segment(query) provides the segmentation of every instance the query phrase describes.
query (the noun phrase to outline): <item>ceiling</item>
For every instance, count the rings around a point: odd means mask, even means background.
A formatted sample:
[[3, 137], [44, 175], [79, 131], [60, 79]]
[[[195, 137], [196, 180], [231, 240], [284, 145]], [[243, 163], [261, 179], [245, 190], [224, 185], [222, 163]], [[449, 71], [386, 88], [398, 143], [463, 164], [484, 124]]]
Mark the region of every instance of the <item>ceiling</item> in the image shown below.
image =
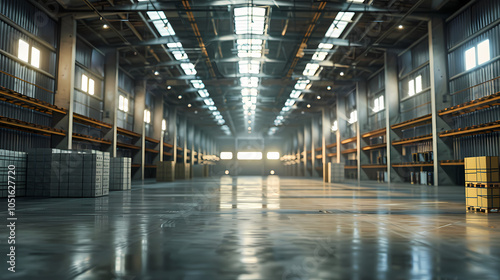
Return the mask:
[[[50, 10], [57, 12], [57, 16], [74, 15], [78, 23], [78, 34], [101, 51], [118, 47], [120, 55], [120, 67], [135, 77], [147, 79], [154, 93], [165, 95], [168, 103], [176, 105], [197, 125], [214, 135], [228, 136], [281, 134], [288, 127], [300, 125], [305, 115], [317, 113], [321, 106], [334, 105], [336, 95], [342, 95], [354, 89], [357, 81], [365, 79], [382, 67], [384, 54], [387, 49], [403, 50], [427, 33], [427, 21], [432, 17], [446, 18], [470, 0], [331, 0], [327, 1], [239, 0], [188, 1], [184, 0], [101, 0], [59, 0], [42, 3]], [[304, 88], [289, 98], [300, 79], [310, 82], [299, 82]], [[194, 87], [193, 80], [201, 80], [206, 91]], [[242, 84], [242, 78], [246, 78], [258, 84]], [[254, 100], [246, 94], [258, 93]], [[212, 100], [216, 109], [210, 106]]]

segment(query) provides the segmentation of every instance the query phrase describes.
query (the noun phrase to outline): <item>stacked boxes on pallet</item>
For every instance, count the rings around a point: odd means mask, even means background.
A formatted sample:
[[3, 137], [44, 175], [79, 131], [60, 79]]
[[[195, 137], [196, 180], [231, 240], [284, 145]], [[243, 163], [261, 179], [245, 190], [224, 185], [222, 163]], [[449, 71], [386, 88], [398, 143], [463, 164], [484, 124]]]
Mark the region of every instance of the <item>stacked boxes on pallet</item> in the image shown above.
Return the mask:
[[329, 171], [329, 175], [328, 182], [343, 182], [345, 178], [345, 167], [344, 163], [328, 163], [330, 172]]
[[100, 197], [109, 193], [109, 153], [89, 150], [83, 151], [78, 151], [51, 149], [33, 149], [28, 152], [27, 196], [44, 197]]
[[468, 210], [473, 210], [489, 212], [491, 210], [500, 210], [500, 185], [499, 162], [499, 157], [493, 157], [483, 156], [481, 157], [475, 157], [465, 158], [465, 171], [466, 193], [466, 202]]
[[157, 182], [173, 182], [175, 179], [175, 162], [171, 161], [165, 161], [163, 162], [157, 162], [156, 171], [156, 178]]
[[110, 164], [110, 181], [109, 190], [114, 191], [127, 190], [131, 190], [131, 158], [112, 158]]
[[190, 164], [181, 163], [177, 163], [175, 167], [175, 178], [178, 179], [189, 179], [190, 177]]
[[[23, 152], [12, 151], [6, 150], [0, 150], [0, 197], [7, 197], [9, 193], [9, 175], [15, 177], [10, 180], [15, 183], [15, 196], [25, 196], [26, 190], [26, 178], [27, 158], [27, 154]], [[9, 174], [9, 166], [14, 167], [15, 173], [12, 172]]]

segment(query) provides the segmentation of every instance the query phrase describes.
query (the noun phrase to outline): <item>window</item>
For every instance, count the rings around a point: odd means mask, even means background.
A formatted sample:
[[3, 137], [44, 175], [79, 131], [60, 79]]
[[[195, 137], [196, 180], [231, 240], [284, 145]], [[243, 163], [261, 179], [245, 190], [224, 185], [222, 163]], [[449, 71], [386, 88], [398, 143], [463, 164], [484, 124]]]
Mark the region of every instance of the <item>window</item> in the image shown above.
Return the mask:
[[465, 64], [466, 70], [469, 70], [490, 60], [490, 50], [489, 39], [483, 41], [477, 45], [477, 48], [475, 47], [470, 48], [465, 51]]
[[332, 132], [336, 132], [338, 129], [338, 123], [336, 119], [333, 123], [332, 128], [331, 126], [331, 130]]
[[128, 112], [128, 98], [124, 97], [126, 96], [120, 95], [119, 98], [119, 110], [123, 111], [124, 112]]
[[221, 152], [220, 155], [220, 159], [223, 160], [231, 160], [233, 157], [233, 153], [231, 152]]
[[149, 110], [147, 109], [145, 109], [144, 112], [144, 122], [148, 124], [151, 122], [151, 114]]
[[19, 40], [18, 53], [18, 58], [22, 60], [22, 61], [29, 62], [29, 44], [26, 42], [22, 40]]
[[238, 160], [261, 160], [262, 158], [262, 152], [238, 152], [237, 155]]
[[[25, 62], [30, 62], [30, 45], [25, 41], [21, 39], [19, 40], [18, 51], [18, 58]], [[32, 46], [31, 51], [31, 65], [37, 68], [41, 67], [40, 66], [40, 50]]]
[[353, 124], [357, 122], [357, 110], [355, 110], [350, 113], [350, 117], [348, 121], [351, 124]]
[[422, 84], [422, 76], [420, 75], [414, 79], [410, 80], [408, 83], [408, 95], [410, 96], [414, 96], [414, 95], [419, 93], [422, 92], [423, 89]]
[[90, 95], [94, 95], [95, 93], [95, 81], [87, 76], [88, 75], [82, 74], [81, 85], [81, 90], [90, 94]]
[[162, 122], [162, 131], [166, 131], [167, 129], [167, 124], [165, 119], [163, 119]]
[[40, 50], [34, 47], [32, 47], [31, 52], [31, 65], [32, 65], [37, 68], [41, 67], [40, 66]]
[[384, 101], [384, 97], [383, 95], [379, 96], [379, 97], [374, 99], [374, 103], [373, 112], [378, 112], [384, 109], [385, 107]]
[[268, 152], [267, 155], [267, 159], [270, 160], [278, 160], [280, 157], [280, 153], [278, 152]]

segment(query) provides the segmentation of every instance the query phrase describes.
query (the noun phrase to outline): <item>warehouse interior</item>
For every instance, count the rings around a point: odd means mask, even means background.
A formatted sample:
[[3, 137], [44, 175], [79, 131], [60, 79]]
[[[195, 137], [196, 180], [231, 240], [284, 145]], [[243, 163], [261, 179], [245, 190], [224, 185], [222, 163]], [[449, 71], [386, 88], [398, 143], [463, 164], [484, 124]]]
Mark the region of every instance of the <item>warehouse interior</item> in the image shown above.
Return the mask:
[[463, 279], [500, 279], [500, 225], [500, 1], [478, 0], [4, 0], [0, 1], [0, 211], [4, 220], [0, 249], [4, 259], [0, 279]]

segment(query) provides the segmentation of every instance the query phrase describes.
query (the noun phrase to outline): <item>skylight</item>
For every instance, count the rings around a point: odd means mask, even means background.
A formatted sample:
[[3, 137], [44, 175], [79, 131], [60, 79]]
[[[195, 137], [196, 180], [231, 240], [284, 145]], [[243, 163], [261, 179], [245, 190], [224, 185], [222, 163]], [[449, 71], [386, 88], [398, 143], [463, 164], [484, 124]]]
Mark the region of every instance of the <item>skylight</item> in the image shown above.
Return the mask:
[[175, 32], [164, 13], [165, 12], [159, 11], [149, 11], [151, 12], [147, 12], [147, 14], [152, 21], [153, 24], [159, 33], [163, 36], [174, 36]]
[[355, 14], [354, 12], [339, 12], [331, 25], [325, 35], [325, 37], [330, 38], [339, 38], [342, 33], [347, 26], [347, 24], [351, 21]]
[[257, 61], [240, 61], [239, 64], [239, 70], [240, 74], [259, 74], [260, 72], [260, 63]]
[[258, 87], [259, 79], [258, 77], [241, 77], [240, 80], [241, 86], [244, 87]]

